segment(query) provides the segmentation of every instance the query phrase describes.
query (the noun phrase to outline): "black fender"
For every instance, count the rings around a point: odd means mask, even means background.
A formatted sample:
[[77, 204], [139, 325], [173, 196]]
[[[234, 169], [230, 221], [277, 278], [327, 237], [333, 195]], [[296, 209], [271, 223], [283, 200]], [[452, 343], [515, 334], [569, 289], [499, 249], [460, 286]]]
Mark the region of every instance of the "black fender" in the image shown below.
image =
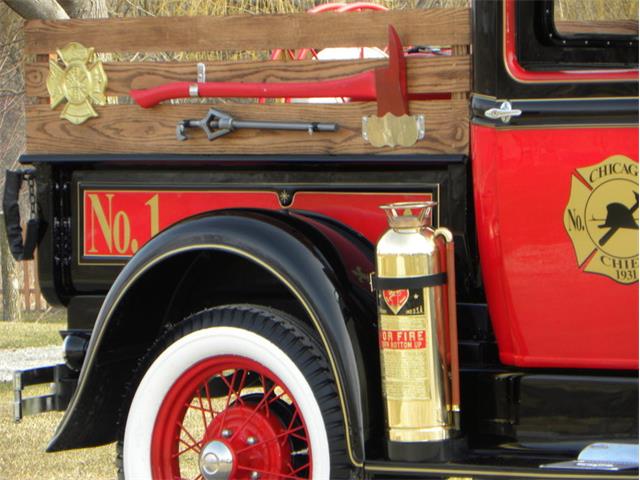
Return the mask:
[[[48, 452], [99, 445], [115, 441], [118, 416], [127, 381], [131, 381], [131, 369], [139, 359], [138, 352], [128, 357], [126, 350], [119, 350], [113, 339], [117, 329], [125, 330], [116, 313], [128, 292], [142, 280], [145, 272], [181, 253], [199, 250], [214, 250], [244, 257], [267, 270], [286, 286], [302, 305], [320, 336], [330, 362], [339, 392], [351, 463], [360, 467], [364, 459], [364, 435], [367, 392], [362, 372], [369, 371], [370, 359], [363, 360], [361, 347], [347, 324], [366, 309], [365, 329], [375, 329], [374, 295], [369, 295], [371, 302], [366, 306], [354, 301], [351, 284], [334, 241], [320, 231], [329, 229], [362, 252], [369, 262], [365, 268], [371, 267], [373, 251], [363, 242], [359, 245], [354, 233], [350, 238], [330, 221], [291, 213], [254, 210], [226, 210], [190, 218], [165, 230], [145, 245], [123, 268], [111, 288], [98, 315], [87, 351], [74, 396], [48, 447]], [[150, 334], [157, 336], [162, 330], [158, 324], [158, 329]], [[122, 373], [124, 364], [130, 371]]]

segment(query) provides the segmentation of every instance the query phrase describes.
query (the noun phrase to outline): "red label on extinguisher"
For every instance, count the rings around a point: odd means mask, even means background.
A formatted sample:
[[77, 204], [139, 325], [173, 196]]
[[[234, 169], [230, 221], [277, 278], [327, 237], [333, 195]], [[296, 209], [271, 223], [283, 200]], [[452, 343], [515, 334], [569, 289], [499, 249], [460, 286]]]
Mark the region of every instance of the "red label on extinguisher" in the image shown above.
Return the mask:
[[402, 350], [407, 350], [422, 349], [426, 348], [426, 330], [381, 330], [379, 337], [381, 349]]

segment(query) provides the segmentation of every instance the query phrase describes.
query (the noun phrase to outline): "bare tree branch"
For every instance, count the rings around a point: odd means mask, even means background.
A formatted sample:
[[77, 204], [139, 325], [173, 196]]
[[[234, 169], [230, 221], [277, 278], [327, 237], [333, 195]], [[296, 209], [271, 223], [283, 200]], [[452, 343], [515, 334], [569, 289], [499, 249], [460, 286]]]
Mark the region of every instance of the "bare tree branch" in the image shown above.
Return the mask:
[[5, 3], [13, 10], [25, 19], [68, 19], [69, 16], [56, 0], [4, 0]]
[[23, 90], [3, 89], [0, 89], [0, 98], [9, 97], [16, 97], [24, 94], [26, 92]]
[[[13, 46], [14, 45], [22, 43], [25, 40], [20, 39], [16, 39], [5, 43], [0, 44], [0, 49], [9, 48]], [[14, 39], [15, 37], [17, 35], [14, 35]]]
[[106, 3], [104, 0], [59, 0], [59, 3], [66, 12], [71, 18], [106, 18], [108, 14]]

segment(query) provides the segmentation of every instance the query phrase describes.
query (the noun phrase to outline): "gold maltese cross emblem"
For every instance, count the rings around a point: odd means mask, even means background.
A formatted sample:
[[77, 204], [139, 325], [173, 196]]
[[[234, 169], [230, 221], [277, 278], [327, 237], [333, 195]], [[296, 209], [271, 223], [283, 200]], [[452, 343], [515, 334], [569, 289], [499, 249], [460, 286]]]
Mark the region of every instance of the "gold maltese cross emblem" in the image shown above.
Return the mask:
[[638, 182], [638, 163], [623, 155], [614, 155], [597, 164], [577, 169], [572, 177], [570, 198], [564, 213], [564, 226], [572, 241], [575, 250], [578, 266], [586, 272], [607, 276], [621, 284], [631, 284], [638, 281], [638, 210], [640, 204]]
[[80, 44], [72, 42], [57, 51], [58, 57], [63, 66], [57, 61], [51, 59], [49, 63], [50, 70], [47, 80], [47, 87], [50, 97], [51, 108], [55, 109], [65, 98], [67, 103], [61, 113], [60, 117], [68, 120], [72, 123], [78, 125], [90, 118], [99, 116], [91, 104], [105, 105], [106, 101], [105, 91], [107, 84], [107, 78], [102, 63], [97, 59], [93, 48], [87, 48]]

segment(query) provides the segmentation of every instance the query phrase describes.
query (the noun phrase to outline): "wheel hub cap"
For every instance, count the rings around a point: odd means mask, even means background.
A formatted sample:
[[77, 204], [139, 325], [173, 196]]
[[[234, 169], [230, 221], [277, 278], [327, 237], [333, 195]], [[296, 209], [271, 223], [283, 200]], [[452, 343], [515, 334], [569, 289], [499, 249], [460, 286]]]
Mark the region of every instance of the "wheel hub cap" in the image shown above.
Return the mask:
[[[286, 462], [291, 453], [288, 439], [282, 433], [287, 431], [282, 422], [274, 412], [267, 412], [260, 401], [245, 400], [242, 405], [233, 405], [228, 408], [225, 413], [214, 418], [209, 426], [206, 438], [212, 440], [223, 441], [232, 454], [235, 461], [243, 467], [250, 468], [260, 471], [286, 473]], [[223, 434], [226, 430], [229, 434], [226, 439]]]
[[205, 445], [200, 454], [199, 464], [201, 475], [207, 480], [229, 480], [233, 467], [233, 455], [231, 451], [224, 442], [215, 440], [210, 442]]

